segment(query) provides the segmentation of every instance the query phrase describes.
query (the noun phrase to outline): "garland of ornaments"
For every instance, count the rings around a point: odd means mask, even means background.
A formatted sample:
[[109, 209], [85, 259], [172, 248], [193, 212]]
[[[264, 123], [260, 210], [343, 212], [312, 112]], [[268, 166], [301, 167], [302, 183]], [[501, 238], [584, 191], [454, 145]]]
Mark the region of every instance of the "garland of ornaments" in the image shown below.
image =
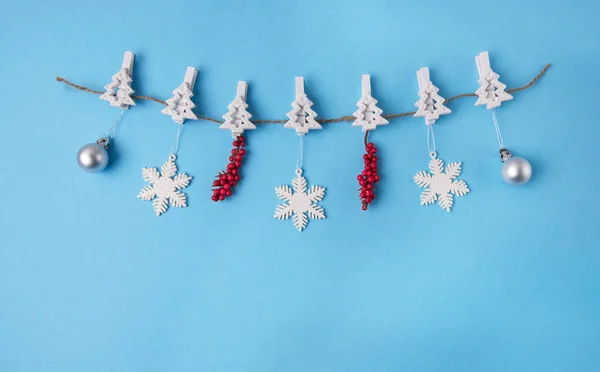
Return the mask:
[[[197, 71], [192, 67], [187, 68], [183, 83], [173, 90], [173, 97], [164, 102], [150, 97], [135, 97], [131, 88], [134, 54], [128, 50], [125, 54], [121, 68], [104, 88], [104, 93], [95, 91], [69, 83], [79, 89], [99, 94], [101, 99], [120, 109], [117, 119], [107, 132], [95, 142], [82, 146], [77, 155], [78, 164], [85, 171], [94, 173], [102, 171], [109, 163], [108, 149], [115, 135], [116, 129], [124, 114], [131, 106], [135, 106], [134, 98], [150, 99], [167, 105], [161, 112], [170, 116], [178, 126], [176, 136], [167, 160], [160, 168], [146, 167], [142, 169], [142, 177], [147, 184], [137, 196], [144, 201], [152, 201], [154, 212], [158, 217], [166, 212], [170, 206], [177, 208], [187, 207], [187, 197], [181, 190], [185, 189], [193, 178], [185, 173], [178, 173], [176, 162], [182, 126], [186, 120], [197, 120], [192, 100]], [[432, 83], [428, 67], [423, 67], [416, 72], [419, 89], [414, 117], [424, 117], [426, 127], [429, 158], [428, 171], [421, 171], [414, 176], [415, 183], [423, 190], [420, 196], [421, 206], [436, 203], [449, 213], [454, 205], [454, 197], [467, 195], [471, 191], [464, 181], [458, 179], [462, 171], [462, 162], [451, 162], [446, 164], [438, 155], [433, 128], [440, 116], [450, 114], [451, 110], [444, 105], [446, 101], [439, 93], [439, 88]], [[300, 232], [306, 228], [309, 219], [325, 219], [324, 208], [317, 204], [325, 197], [325, 187], [315, 185], [309, 188], [303, 170], [303, 139], [310, 131], [323, 128], [316, 119], [317, 113], [312, 109], [313, 103], [304, 91], [304, 77], [295, 77], [295, 98], [283, 128], [294, 129], [299, 139], [299, 156], [291, 184], [275, 187], [276, 196], [283, 202], [275, 208], [274, 218], [281, 220], [292, 218], [294, 226]], [[473, 95], [478, 96], [475, 106], [484, 105], [491, 111], [502, 163], [501, 175], [506, 184], [521, 185], [530, 181], [532, 173], [531, 165], [526, 159], [514, 156], [504, 145], [495, 110], [503, 102], [513, 99], [499, 79], [499, 75], [492, 70], [487, 52], [481, 52], [475, 59], [479, 77], [479, 87]], [[231, 196], [241, 179], [241, 169], [246, 152], [246, 137], [243, 131], [256, 129], [246, 103], [248, 84], [239, 80], [235, 99], [229, 105], [220, 128], [230, 130], [233, 138], [231, 154], [226, 169], [218, 172], [212, 184], [212, 201], [222, 201]], [[358, 110], [354, 112], [353, 126], [361, 127], [364, 134], [364, 168], [357, 177], [362, 210], [367, 210], [376, 197], [376, 188], [380, 182], [378, 150], [374, 143], [368, 141], [369, 134], [380, 126], [388, 123], [371, 92], [370, 75], [366, 74], [362, 76], [362, 94], [357, 104]], [[549, 64], [538, 76], [523, 89], [532, 85], [547, 69]], [[344, 118], [324, 122], [344, 121]]]

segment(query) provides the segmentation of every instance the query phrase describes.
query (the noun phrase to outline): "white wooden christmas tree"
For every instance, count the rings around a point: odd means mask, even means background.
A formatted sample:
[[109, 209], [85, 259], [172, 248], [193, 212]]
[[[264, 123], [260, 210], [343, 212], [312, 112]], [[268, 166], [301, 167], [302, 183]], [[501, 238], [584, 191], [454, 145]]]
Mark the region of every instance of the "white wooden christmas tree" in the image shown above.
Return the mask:
[[477, 56], [475, 58], [478, 71], [480, 77], [478, 81], [479, 87], [475, 93], [479, 97], [475, 104], [476, 106], [481, 105], [486, 105], [487, 110], [490, 110], [500, 106], [502, 102], [514, 99], [510, 94], [505, 92], [506, 85], [499, 81], [499, 75], [491, 69], [488, 52], [482, 52]]
[[287, 113], [289, 120], [285, 123], [284, 128], [290, 128], [295, 129], [298, 135], [306, 135], [310, 129], [322, 129], [321, 125], [316, 121], [317, 113], [311, 109], [313, 102], [309, 100], [304, 90], [304, 77], [295, 77], [295, 83], [296, 99], [291, 103], [292, 110]]
[[167, 107], [161, 111], [163, 114], [170, 115], [175, 122], [181, 124], [187, 119], [196, 120], [198, 119], [192, 109], [196, 107], [191, 98], [194, 96], [192, 91], [194, 86], [197, 75], [197, 70], [192, 67], [187, 67], [183, 83], [173, 91], [173, 97], [166, 101]]
[[377, 106], [377, 100], [372, 97], [371, 90], [370, 75], [364, 74], [362, 77], [362, 94], [361, 99], [357, 102], [358, 110], [354, 112], [353, 116], [357, 119], [353, 122], [352, 126], [362, 126], [362, 131], [375, 130], [378, 125], [384, 125], [389, 123], [382, 115], [383, 111]]
[[126, 109], [131, 105], [136, 105], [132, 98], [134, 91], [131, 87], [132, 77], [131, 77], [133, 66], [134, 54], [130, 51], [125, 52], [123, 63], [121, 69], [116, 74], [112, 76], [112, 82], [104, 86], [106, 92], [101, 95], [100, 99], [108, 101], [111, 106], [119, 107], [122, 109]]
[[417, 75], [419, 86], [419, 99], [415, 104], [417, 111], [413, 117], [424, 117], [426, 121], [427, 125], [432, 125], [436, 122], [440, 115], [450, 114], [451, 110], [444, 105], [445, 99], [438, 94], [439, 90], [431, 81], [428, 67], [424, 67], [417, 71]]
[[253, 116], [247, 111], [248, 105], [246, 101], [248, 84], [244, 81], [238, 81], [236, 98], [228, 105], [228, 112], [222, 117], [226, 120], [220, 127], [220, 129], [230, 129], [234, 138], [242, 135], [245, 130], [252, 130], [257, 128], [250, 120]]

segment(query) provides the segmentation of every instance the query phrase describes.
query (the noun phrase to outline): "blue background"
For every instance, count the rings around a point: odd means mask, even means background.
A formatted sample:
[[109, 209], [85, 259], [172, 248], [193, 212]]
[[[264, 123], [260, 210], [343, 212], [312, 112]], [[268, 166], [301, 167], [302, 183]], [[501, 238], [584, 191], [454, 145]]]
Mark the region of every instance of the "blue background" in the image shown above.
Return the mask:
[[[0, 165], [0, 371], [529, 371], [596, 371], [600, 362], [600, 251], [597, 145], [600, 133], [595, 95], [600, 79], [600, 3], [596, 1], [365, 1], [208, 1], [156, 3], [145, 1], [28, 1], [0, 4], [1, 160]], [[355, 177], [362, 167], [362, 132], [346, 123], [325, 125], [305, 138], [305, 174], [310, 184], [326, 186], [326, 221], [312, 221], [302, 234], [288, 222], [271, 218], [278, 201], [272, 187], [292, 181], [299, 140], [293, 131], [266, 124], [247, 135], [249, 155], [238, 192], [224, 204], [210, 201], [212, 178], [225, 165], [231, 146], [231, 134], [206, 121], [188, 122], [183, 129], [178, 166], [194, 178], [188, 190], [189, 209], [172, 209], [157, 219], [149, 202], [138, 201], [142, 166], [160, 166], [167, 158], [177, 127], [155, 102], [141, 102], [124, 116], [115, 141], [115, 162], [102, 174], [86, 174], [76, 167], [75, 155], [79, 147], [102, 136], [119, 112], [96, 96], [77, 91], [53, 80], [58, 75], [99, 90], [120, 67], [124, 50], [136, 52], [133, 88], [139, 93], [168, 99], [189, 65], [199, 68], [195, 92], [198, 113], [219, 118], [234, 97], [237, 80], [249, 81], [249, 109], [256, 119], [285, 118], [294, 94], [294, 75], [305, 75], [307, 91], [322, 119], [351, 114], [360, 95], [360, 74], [372, 73], [374, 94], [385, 113], [411, 111], [417, 98], [416, 69], [427, 65], [443, 96], [475, 91], [478, 78], [473, 56], [489, 49], [493, 67], [509, 87], [523, 85], [548, 62], [554, 65], [540, 82], [497, 110], [507, 147], [530, 160], [536, 173], [527, 187], [512, 187], [502, 183], [491, 114], [468, 98], [448, 104], [454, 113], [439, 120], [435, 127], [439, 154], [445, 161], [463, 161], [463, 176], [473, 192], [456, 200], [451, 214], [435, 206], [421, 207], [413, 176], [428, 164], [424, 119], [398, 119], [372, 133], [380, 151], [382, 180], [377, 199], [367, 213], [360, 210]]]

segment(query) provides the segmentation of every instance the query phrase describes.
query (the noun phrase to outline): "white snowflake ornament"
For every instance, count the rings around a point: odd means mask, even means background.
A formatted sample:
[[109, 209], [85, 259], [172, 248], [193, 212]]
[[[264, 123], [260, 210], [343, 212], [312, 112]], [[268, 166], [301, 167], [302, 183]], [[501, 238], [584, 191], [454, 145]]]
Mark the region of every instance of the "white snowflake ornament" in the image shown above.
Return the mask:
[[326, 219], [324, 209], [316, 203], [322, 200], [325, 194], [325, 188], [321, 186], [315, 185], [308, 189], [306, 180], [302, 175], [302, 168], [296, 168], [296, 177], [292, 181], [292, 189], [288, 185], [276, 186], [275, 191], [278, 197], [283, 203], [277, 206], [275, 211], [274, 218], [282, 220], [287, 219], [293, 215], [293, 223], [300, 233], [306, 227], [309, 217], [313, 219]]
[[185, 194], [179, 190], [187, 187], [191, 181], [192, 177], [184, 173], [177, 174], [176, 156], [172, 153], [168, 159], [162, 166], [160, 171], [155, 168], [143, 168], [142, 173], [144, 180], [150, 184], [143, 188], [137, 197], [146, 201], [153, 200], [153, 205], [156, 215], [159, 216], [167, 211], [169, 204], [175, 207], [187, 207], [187, 198]]
[[416, 184], [420, 187], [425, 188], [420, 197], [421, 205], [427, 205], [432, 204], [437, 201], [441, 208], [450, 213], [453, 203], [453, 195], [462, 196], [470, 192], [469, 188], [464, 181], [455, 179], [461, 174], [461, 162], [454, 162], [447, 165], [444, 173], [444, 161], [438, 158], [435, 151], [430, 153], [431, 159], [429, 163], [429, 169], [431, 173], [424, 171], [419, 172], [414, 178]]

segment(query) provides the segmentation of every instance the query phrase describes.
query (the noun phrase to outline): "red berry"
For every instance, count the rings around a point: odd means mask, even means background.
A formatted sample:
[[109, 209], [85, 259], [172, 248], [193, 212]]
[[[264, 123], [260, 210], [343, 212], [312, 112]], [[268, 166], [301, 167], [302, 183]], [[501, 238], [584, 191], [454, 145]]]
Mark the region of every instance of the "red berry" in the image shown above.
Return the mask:
[[240, 141], [244, 141], [245, 139], [246, 138], [242, 135], [241, 135], [236, 138]]
[[238, 174], [238, 170], [234, 168], [234, 169], [231, 170], [231, 174], [235, 176], [236, 175]]
[[366, 188], [370, 190], [373, 189], [373, 184], [371, 183], [367, 183], [366, 186]]
[[245, 146], [245, 143], [244, 142], [240, 142], [240, 146], [243, 147]]
[[226, 191], [227, 190], [223, 187], [224, 188], [220, 188], [219, 191], [220, 195], [225, 195]]
[[358, 179], [359, 181], [363, 179], [364, 179], [363, 175], [359, 174], [357, 177], [357, 181]]
[[[235, 160], [237, 161], [241, 161], [243, 157], [241, 156], [243, 155], [238, 154], [235, 156]], [[232, 158], [231, 160], [233, 160]]]
[[231, 152], [232, 155], [234, 155], [239, 151], [236, 149], [232, 149]]
[[219, 197], [216, 195], [212, 195], [211, 199], [216, 202], [217, 201], [219, 200]]
[[225, 194], [222, 194], [217, 198], [222, 201], [223, 200], [225, 200]]
[[239, 152], [239, 154], [244, 155], [246, 152], [246, 150], [244, 149], [240, 149]]
[[235, 175], [234, 177], [234, 181], [237, 182], [242, 178], [238, 175]]
[[378, 161], [378, 157], [376, 156], [372, 156], [371, 160], [374, 162], [377, 162]]
[[241, 166], [241, 162], [240, 161], [236, 161], [235, 164], [236, 168], [242, 167]]
[[365, 211], [366, 211], [368, 207], [366, 206], [368, 205], [364, 204], [362, 206], [362, 210]]
[[362, 175], [366, 177], [367, 175], [367, 170], [363, 170]]
[[367, 197], [367, 198], [371, 196], [372, 194], [373, 196], [373, 192], [371, 190], [367, 190], [366, 189], [365, 194]]
[[373, 174], [374, 173], [370, 170], [367, 170], [366, 172], [366, 176], [372, 176]]
[[370, 204], [372, 201], [373, 200], [372, 197], [367, 196], [367, 198], [365, 200], [367, 204]]
[[363, 179], [362, 178], [359, 182], [359, 183], [360, 186], [364, 186], [368, 183]]
[[236, 140], [232, 142], [232, 144], [234, 147], [238, 147], [240, 144], [240, 142]]
[[370, 149], [370, 153], [373, 154], [377, 153], [377, 148], [374, 147]]
[[213, 186], [221, 186], [221, 181], [219, 180], [214, 180], [213, 182]]
[[376, 196], [373, 192], [373, 195], [371, 195], [371, 199], [374, 200]]
[[368, 176], [368, 182], [373, 183], [377, 180], [376, 179], [374, 176], [370, 176], [369, 178]]
[[375, 175], [374, 177], [374, 181], [377, 182], [380, 180], [380, 176], [379, 175]]
[[232, 195], [232, 191], [231, 190], [227, 190], [226, 195], [228, 197]]
[[229, 190], [231, 187], [232, 186], [228, 183], [227, 183], [223, 185], [223, 187], [225, 190]]
[[361, 191], [359, 195], [360, 200], [361, 199], [363, 199], [367, 196], [366, 195], [364, 191]]

